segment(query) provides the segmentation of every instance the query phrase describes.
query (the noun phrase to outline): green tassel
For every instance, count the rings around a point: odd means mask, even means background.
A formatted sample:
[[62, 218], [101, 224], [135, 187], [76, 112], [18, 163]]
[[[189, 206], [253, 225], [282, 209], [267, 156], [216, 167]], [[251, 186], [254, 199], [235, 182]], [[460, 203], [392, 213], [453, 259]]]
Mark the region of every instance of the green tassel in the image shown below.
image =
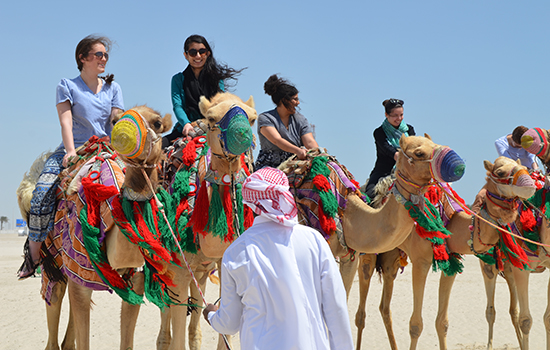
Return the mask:
[[328, 158], [320, 156], [313, 158], [311, 165], [311, 169], [307, 179], [313, 179], [316, 175], [320, 174], [326, 176], [324, 177], [329, 177], [330, 175], [330, 170], [327, 166]]
[[244, 207], [242, 193], [242, 184], [238, 183], [236, 185], [236, 192], [235, 197], [236, 195], [237, 208], [237, 212], [239, 223], [239, 230], [238, 234], [239, 236], [245, 231], [244, 222], [245, 221], [244, 216]]
[[170, 298], [164, 298], [164, 293], [161, 284], [155, 281], [154, 281], [152, 269], [146, 264], [144, 267], [144, 280], [145, 294], [148, 300], [152, 303], [157, 306], [163, 311], [167, 305], [174, 304]]
[[[540, 238], [539, 233], [535, 231], [529, 232], [524, 231], [523, 234], [524, 237], [535, 242], [541, 242]], [[536, 252], [538, 249], [538, 245], [527, 241], [524, 241], [525, 244], [527, 248], [533, 252]]]
[[212, 185], [212, 193], [210, 202], [209, 213], [209, 218], [207, 227], [207, 231], [212, 232], [213, 235], [219, 237], [223, 240], [227, 234], [228, 230], [227, 221], [220, 194], [219, 195], [218, 185], [214, 183]]
[[329, 217], [334, 217], [337, 215], [338, 207], [338, 203], [336, 198], [334, 194], [331, 192], [315, 191], [319, 194], [323, 206], [323, 210], [325, 214]]

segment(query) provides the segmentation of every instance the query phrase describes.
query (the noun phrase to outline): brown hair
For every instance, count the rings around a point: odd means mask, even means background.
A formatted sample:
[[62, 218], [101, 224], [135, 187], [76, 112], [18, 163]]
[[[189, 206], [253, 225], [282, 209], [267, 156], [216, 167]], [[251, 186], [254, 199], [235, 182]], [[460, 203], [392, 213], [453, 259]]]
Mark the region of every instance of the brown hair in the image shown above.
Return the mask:
[[278, 106], [282, 103], [291, 113], [295, 113], [295, 109], [291, 103], [291, 99], [299, 93], [298, 89], [296, 87], [286, 80], [277, 76], [276, 74], [270, 76], [264, 84], [264, 89], [265, 93], [271, 96], [273, 102]]
[[[112, 45], [111, 39], [101, 36], [89, 35], [81, 40], [78, 44], [75, 51], [75, 57], [77, 64], [78, 70], [82, 72], [83, 66], [81, 59], [87, 57], [93, 46], [97, 44], [102, 44], [105, 48], [108, 53]], [[110, 84], [114, 79], [114, 74], [109, 74], [104, 77], [100, 77]]]
[[512, 139], [517, 145], [521, 145], [521, 139], [523, 135], [527, 130], [528, 132], [528, 128], [524, 126], [519, 126], [515, 128], [512, 133]]

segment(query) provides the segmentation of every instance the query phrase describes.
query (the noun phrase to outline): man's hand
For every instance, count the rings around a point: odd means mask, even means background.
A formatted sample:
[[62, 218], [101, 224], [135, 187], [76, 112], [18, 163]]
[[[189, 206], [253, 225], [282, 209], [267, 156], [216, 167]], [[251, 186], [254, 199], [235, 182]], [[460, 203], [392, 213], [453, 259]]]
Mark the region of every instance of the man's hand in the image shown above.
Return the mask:
[[217, 311], [219, 307], [213, 304], [208, 304], [204, 310], [203, 311], [203, 315], [206, 321], [209, 323], [208, 316], [208, 314], [212, 311]]

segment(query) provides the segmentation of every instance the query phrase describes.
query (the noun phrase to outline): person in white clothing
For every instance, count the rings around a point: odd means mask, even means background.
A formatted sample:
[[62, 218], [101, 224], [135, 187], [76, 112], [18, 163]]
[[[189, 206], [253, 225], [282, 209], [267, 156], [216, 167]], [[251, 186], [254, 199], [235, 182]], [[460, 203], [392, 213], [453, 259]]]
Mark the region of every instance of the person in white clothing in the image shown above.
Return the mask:
[[276, 349], [324, 350], [329, 349], [350, 350], [354, 348], [347, 309], [345, 289], [335, 260], [325, 239], [314, 229], [297, 223], [297, 207], [289, 190], [288, 179], [282, 171], [267, 167], [254, 173], [244, 182], [242, 192], [244, 203], [253, 209], [257, 215], [252, 226], [246, 231], [225, 251], [221, 265], [222, 281], [221, 300], [219, 308], [209, 303], [204, 311], [204, 317], [218, 333], [233, 334], [240, 330], [241, 348], [246, 350], [259, 349], [263, 350]]

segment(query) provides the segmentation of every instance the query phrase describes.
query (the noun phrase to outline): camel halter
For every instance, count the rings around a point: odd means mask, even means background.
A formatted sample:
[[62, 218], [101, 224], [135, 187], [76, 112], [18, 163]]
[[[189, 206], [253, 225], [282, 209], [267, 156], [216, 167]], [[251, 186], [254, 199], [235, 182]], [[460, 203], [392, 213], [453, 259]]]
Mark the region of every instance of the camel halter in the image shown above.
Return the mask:
[[532, 196], [527, 194], [532, 191], [532, 186], [533, 181], [526, 169], [522, 168], [518, 170], [519, 165], [514, 167], [506, 177], [502, 178], [497, 177], [492, 171], [488, 177], [496, 186], [499, 195], [510, 198], [514, 197], [517, 198], [518, 193], [522, 194], [525, 192], [524, 198], [528, 198]]
[[[128, 166], [139, 168], [155, 168], [157, 164], [148, 164], [146, 163], [150, 156], [154, 145], [162, 139], [161, 135], [156, 133], [150, 126], [148, 122], [140, 113], [133, 109], [125, 112], [113, 128], [111, 138], [113, 147], [118, 153], [126, 158]], [[147, 144], [147, 154], [142, 162], [137, 162], [136, 158], [142, 155]], [[151, 135], [151, 141], [147, 142], [148, 135]]]
[[449, 147], [445, 146], [439, 146], [434, 148], [430, 159], [422, 160], [415, 159], [409, 156], [400, 148], [400, 153], [408, 160], [409, 164], [414, 165], [415, 162], [426, 162], [430, 163], [430, 171], [433, 179], [434, 179], [438, 182], [454, 182], [460, 179], [464, 174], [465, 168], [465, 164], [458, 154]]
[[220, 121], [216, 122], [212, 127], [208, 127], [209, 132], [213, 132], [217, 128], [220, 132], [218, 136], [223, 155], [212, 152], [212, 154], [218, 158], [225, 160], [231, 163], [238, 159], [240, 154], [254, 148], [253, 136], [248, 116], [246, 112], [240, 107], [236, 105], [232, 105]]

